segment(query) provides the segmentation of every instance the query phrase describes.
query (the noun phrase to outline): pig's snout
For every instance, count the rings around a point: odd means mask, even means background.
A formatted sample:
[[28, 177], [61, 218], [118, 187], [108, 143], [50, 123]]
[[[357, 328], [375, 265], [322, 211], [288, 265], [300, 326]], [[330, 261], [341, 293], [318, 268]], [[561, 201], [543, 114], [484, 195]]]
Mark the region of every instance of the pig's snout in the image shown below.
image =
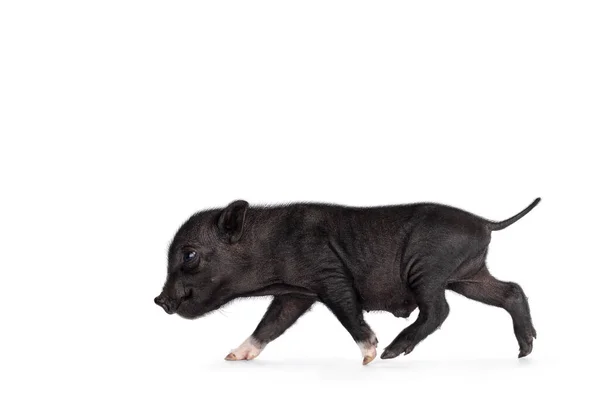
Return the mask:
[[164, 293], [162, 293], [154, 299], [155, 304], [159, 305], [160, 306], [164, 309], [166, 313], [171, 314], [173, 314], [175, 310], [175, 304], [173, 300], [164, 295]]

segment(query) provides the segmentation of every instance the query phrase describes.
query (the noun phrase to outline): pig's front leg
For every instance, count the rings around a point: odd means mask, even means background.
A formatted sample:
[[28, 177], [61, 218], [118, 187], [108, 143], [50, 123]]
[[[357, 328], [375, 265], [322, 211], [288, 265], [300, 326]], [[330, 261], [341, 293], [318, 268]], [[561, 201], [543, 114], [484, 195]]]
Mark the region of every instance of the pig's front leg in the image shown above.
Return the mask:
[[229, 361], [246, 360], [251, 360], [257, 357], [266, 346], [270, 342], [274, 340], [282, 334], [302, 316], [315, 302], [315, 298], [290, 295], [279, 295], [274, 298], [262, 319], [251, 336], [244, 341], [239, 347], [233, 350], [224, 358]]
[[376, 336], [369, 326], [364, 320], [363, 311], [351, 282], [346, 276], [335, 276], [328, 279], [324, 284], [323, 290], [319, 295], [320, 299], [333, 313], [350, 334], [360, 348], [363, 358], [363, 366], [369, 363], [377, 356], [376, 347], [378, 342]]

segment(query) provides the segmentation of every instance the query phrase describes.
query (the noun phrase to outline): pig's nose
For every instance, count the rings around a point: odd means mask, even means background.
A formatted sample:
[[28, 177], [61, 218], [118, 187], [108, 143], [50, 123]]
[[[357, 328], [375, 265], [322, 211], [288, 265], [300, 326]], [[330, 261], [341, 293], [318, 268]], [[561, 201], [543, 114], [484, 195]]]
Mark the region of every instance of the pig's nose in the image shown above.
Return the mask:
[[156, 304], [160, 306], [164, 309], [166, 313], [171, 314], [173, 314], [174, 311], [172, 306], [167, 298], [161, 294], [154, 299], [155, 304]]

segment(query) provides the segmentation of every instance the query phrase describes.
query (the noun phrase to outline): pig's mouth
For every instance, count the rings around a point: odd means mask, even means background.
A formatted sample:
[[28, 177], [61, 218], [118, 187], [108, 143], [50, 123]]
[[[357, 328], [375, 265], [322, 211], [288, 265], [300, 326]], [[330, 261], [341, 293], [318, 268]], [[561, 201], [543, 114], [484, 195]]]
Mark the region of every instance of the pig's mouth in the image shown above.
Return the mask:
[[171, 313], [178, 313], [179, 308], [191, 299], [192, 299], [193, 293], [192, 289], [188, 289], [183, 296], [179, 299]]
[[190, 295], [190, 296], [183, 298], [176, 310], [175, 313], [181, 317], [187, 319], [194, 319], [199, 318], [220, 308], [224, 304], [228, 301], [216, 301], [210, 298], [203, 301], [196, 299]]
[[216, 306], [207, 306], [196, 303], [193, 306], [191, 302], [190, 303], [182, 304], [176, 312], [179, 316], [185, 319], [196, 319], [201, 317], [219, 308]]

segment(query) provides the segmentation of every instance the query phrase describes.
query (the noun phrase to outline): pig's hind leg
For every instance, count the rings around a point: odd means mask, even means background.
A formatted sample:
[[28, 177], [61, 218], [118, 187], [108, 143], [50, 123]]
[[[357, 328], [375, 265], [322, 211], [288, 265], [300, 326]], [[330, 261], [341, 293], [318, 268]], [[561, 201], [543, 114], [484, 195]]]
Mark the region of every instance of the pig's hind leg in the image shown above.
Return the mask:
[[233, 350], [224, 358], [229, 361], [246, 360], [251, 360], [255, 358], [259, 355], [269, 342], [273, 341], [282, 334], [302, 316], [315, 302], [316, 298], [290, 295], [279, 295], [274, 297], [268, 309], [252, 335], [248, 338], [237, 348]]
[[517, 283], [499, 281], [490, 274], [486, 267], [485, 267], [476, 274], [468, 279], [461, 280], [449, 283], [447, 288], [469, 298], [490, 305], [503, 308], [512, 316], [514, 332], [520, 348], [519, 358], [524, 357], [531, 353], [533, 346], [533, 340], [536, 336], [536, 332], [533, 326], [528, 303], [527, 298], [521, 287]]

